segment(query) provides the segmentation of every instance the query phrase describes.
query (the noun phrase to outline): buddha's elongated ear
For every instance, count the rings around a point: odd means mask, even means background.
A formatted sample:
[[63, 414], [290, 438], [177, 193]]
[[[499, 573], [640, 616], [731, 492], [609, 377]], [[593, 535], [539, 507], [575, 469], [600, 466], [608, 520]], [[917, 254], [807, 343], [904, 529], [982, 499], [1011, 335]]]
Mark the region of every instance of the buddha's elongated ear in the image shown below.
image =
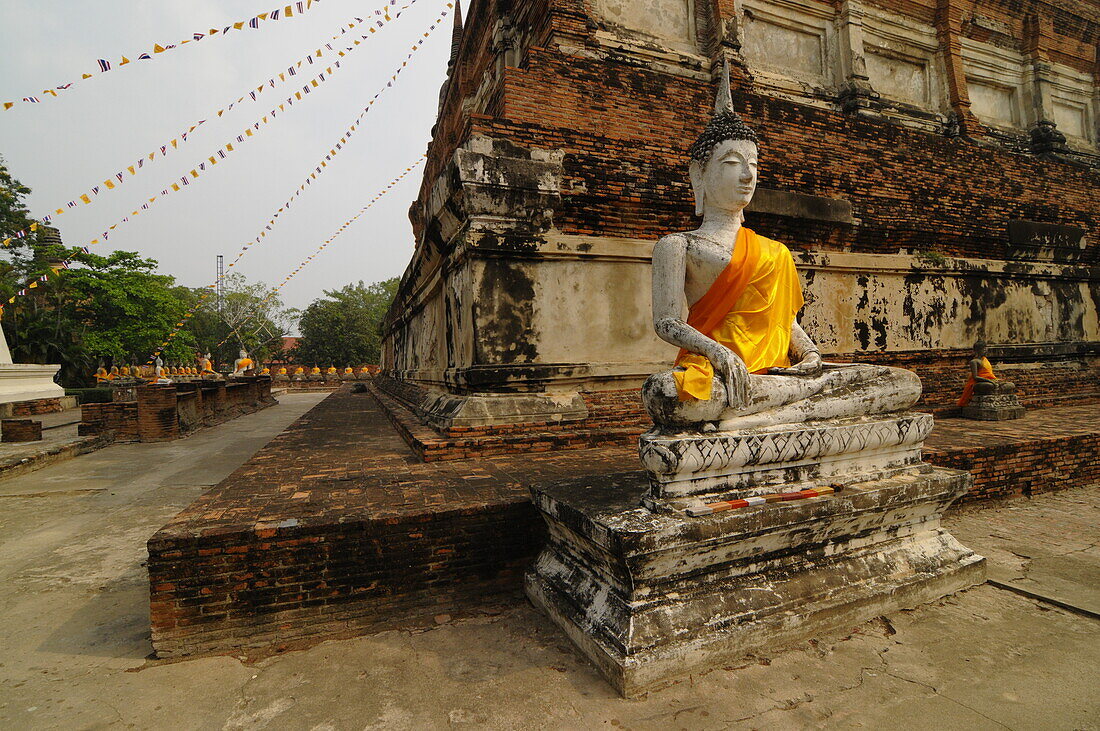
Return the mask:
[[700, 162], [693, 160], [689, 166], [689, 175], [695, 199], [695, 215], [702, 216], [704, 212], [705, 193], [704, 178], [704, 167]]

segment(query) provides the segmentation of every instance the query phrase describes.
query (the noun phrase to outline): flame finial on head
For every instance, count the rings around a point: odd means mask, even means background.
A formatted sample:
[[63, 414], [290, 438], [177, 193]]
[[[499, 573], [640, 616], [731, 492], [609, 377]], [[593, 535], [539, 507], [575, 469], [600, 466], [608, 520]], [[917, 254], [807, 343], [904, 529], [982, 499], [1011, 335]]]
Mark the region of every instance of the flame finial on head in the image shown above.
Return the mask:
[[716, 96], [713, 116], [699, 137], [689, 149], [690, 159], [705, 165], [708, 160], [715, 145], [726, 140], [747, 140], [759, 145], [759, 140], [755, 131], [746, 125], [734, 109], [732, 100], [728, 60], [723, 63], [722, 75]]

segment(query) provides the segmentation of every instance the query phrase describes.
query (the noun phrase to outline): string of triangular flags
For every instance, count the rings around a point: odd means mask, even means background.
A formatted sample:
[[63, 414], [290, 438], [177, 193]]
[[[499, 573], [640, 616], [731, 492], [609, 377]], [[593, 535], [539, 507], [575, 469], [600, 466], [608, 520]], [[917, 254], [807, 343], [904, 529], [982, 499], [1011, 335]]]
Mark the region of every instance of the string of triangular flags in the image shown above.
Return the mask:
[[4, 310], [6, 306], [15, 302], [18, 297], [27, 295], [30, 290], [36, 289], [39, 285], [48, 281], [52, 276], [56, 276], [61, 270], [69, 268], [70, 261], [62, 261], [55, 264], [50, 267], [50, 273], [37, 276], [26, 282], [23, 288], [20, 289], [5, 302], [0, 302], [0, 320], [3, 319]]
[[[124, 55], [120, 56], [118, 61], [99, 59], [97, 73], [83, 73], [80, 81], [120, 68], [133, 62], [152, 60], [157, 55], [194, 43], [219, 35], [226, 35], [233, 31], [239, 31], [245, 28], [259, 29], [262, 24], [291, 18], [304, 13], [321, 0], [296, 0], [279, 8], [254, 16], [250, 19], [232, 23], [221, 29], [211, 28], [204, 32], [196, 32], [175, 44], [153, 44], [152, 49], [136, 55], [133, 60]], [[74, 81], [43, 90], [40, 95], [23, 97], [23, 99], [3, 102], [3, 110], [9, 110], [19, 103], [36, 104], [51, 97], [56, 98], [59, 94], [72, 88], [78, 82]]]
[[[425, 161], [427, 155], [423, 155], [415, 162], [406, 168], [378, 192], [353, 216], [347, 220], [337, 229], [335, 233], [318, 246], [315, 251], [303, 260], [275, 287], [268, 294], [255, 309], [259, 310], [268, 303], [304, 268], [346, 230], [350, 227], [403, 179]], [[232, 333], [214, 347], [219, 347], [229, 340], [233, 335]], [[242, 323], [242, 328], [253, 316], [249, 315]]]
[[233, 268], [247, 252], [249, 248], [261, 242], [272, 230], [280, 216], [284, 211], [290, 208], [294, 201], [310, 187], [313, 181], [327, 169], [329, 163], [342, 150], [354, 133], [358, 130], [364, 119], [382, 94], [391, 87], [413, 56], [415, 52], [421, 48], [434, 30], [440, 26], [453, 6], [452, 2], [446, 2], [447, 10], [443, 10], [440, 15], [411, 47], [411, 51], [406, 56], [387, 82], [369, 101], [359, 114], [353, 124], [348, 127], [340, 138], [290, 197], [274, 214], [257, 236], [250, 242], [244, 244], [233, 260], [229, 263], [227, 268]]
[[[374, 95], [357, 117], [354, 123], [347, 128], [341, 138], [329, 151], [304, 181], [268, 221], [258, 235], [251, 241], [244, 244], [227, 268], [232, 268], [243, 258], [251, 247], [261, 242], [275, 227], [282, 213], [290, 208], [292, 204], [328, 166], [328, 164], [339, 151], [343, 149], [382, 93], [392, 86], [415, 52], [421, 48], [434, 30], [438, 28], [453, 7], [453, 3], [447, 1], [446, 8], [413, 45], [410, 51], [384, 87]], [[150, 358], [150, 364], [164, 350], [179, 333], [184, 325], [177, 325], [161, 344]], [[206, 286], [206, 290], [198, 299], [189, 311], [193, 315], [214, 292], [217, 286], [216, 282]]]
[[[134, 176], [143, 169], [145, 162], [156, 159], [158, 150], [154, 150], [92, 188], [42, 218], [42, 223], [49, 225], [54, 218], [78, 207], [78, 202], [87, 206], [103, 194], [120, 186], [127, 178], [124, 173]], [[352, 52], [365, 40], [371, 37], [367, 33], [342, 50], [334, 49], [330, 42], [255, 89], [240, 97], [226, 107], [216, 111], [214, 116], [220, 117], [246, 98], [256, 100], [265, 88], [275, 88], [275, 77], [281, 82], [296, 76], [303, 64], [314, 65], [313, 59], [323, 57], [325, 50], [342, 58]], [[239, 144], [254, 136], [254, 131], [258, 131], [296, 102], [303, 99], [333, 75], [334, 71], [342, 66], [338, 59], [332, 66], [327, 67], [305, 83], [303, 87], [246, 128], [236, 139]], [[190, 178], [185, 175], [154, 196], [103, 232], [101, 238], [107, 240], [111, 231], [147, 210], [158, 198], [187, 185], [202, 172], [223, 160], [236, 149], [230, 141], [189, 172]], [[397, 0], [390, 0], [383, 8], [373, 11], [377, 19], [369, 29], [372, 34], [387, 23], [400, 17], [401, 13], [418, 0], [411, 0], [391, 16], [390, 7], [396, 6]], [[207, 121], [203, 119], [190, 126], [188, 130], [158, 149], [162, 157], [186, 142], [190, 134]], [[0, 246], [7, 247], [28, 234], [29, 228], [8, 235], [0, 242]], [[364, 21], [356, 17], [356, 21], [329, 40], [335, 40]], [[101, 240], [95, 238], [87, 245], [95, 245]]]

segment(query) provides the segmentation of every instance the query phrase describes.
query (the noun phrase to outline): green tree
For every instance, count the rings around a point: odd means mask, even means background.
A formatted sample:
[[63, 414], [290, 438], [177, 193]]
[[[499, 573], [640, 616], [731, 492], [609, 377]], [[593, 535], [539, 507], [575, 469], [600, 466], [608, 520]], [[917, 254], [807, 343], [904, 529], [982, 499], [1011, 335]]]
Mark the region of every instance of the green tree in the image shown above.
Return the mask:
[[323, 297], [316, 300], [303, 311], [299, 323], [301, 336], [292, 355], [296, 362], [306, 365], [335, 366], [377, 364], [380, 359], [382, 321], [397, 291], [399, 279], [394, 278], [366, 286], [362, 281], [336, 290], [326, 290]]
[[220, 304], [215, 297], [207, 297], [196, 310], [195, 306], [208, 289], [189, 290], [184, 296], [194, 313], [187, 323], [187, 329], [202, 352], [210, 352], [215, 363], [232, 365], [243, 347], [256, 362], [263, 363], [282, 350], [282, 337], [288, 332], [297, 312], [284, 307], [276, 291], [262, 283], [249, 283], [243, 275], [231, 274], [222, 279], [224, 298]]

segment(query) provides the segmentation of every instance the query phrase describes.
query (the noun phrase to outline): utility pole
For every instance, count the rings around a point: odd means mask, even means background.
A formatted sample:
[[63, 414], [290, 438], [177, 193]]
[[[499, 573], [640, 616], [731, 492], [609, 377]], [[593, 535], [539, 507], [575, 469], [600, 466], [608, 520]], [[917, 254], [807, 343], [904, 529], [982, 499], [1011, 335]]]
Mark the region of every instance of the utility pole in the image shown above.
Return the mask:
[[224, 304], [224, 287], [223, 283], [224, 275], [224, 259], [223, 255], [217, 255], [217, 284], [216, 288], [217, 302], [217, 310], [219, 314], [223, 314]]

